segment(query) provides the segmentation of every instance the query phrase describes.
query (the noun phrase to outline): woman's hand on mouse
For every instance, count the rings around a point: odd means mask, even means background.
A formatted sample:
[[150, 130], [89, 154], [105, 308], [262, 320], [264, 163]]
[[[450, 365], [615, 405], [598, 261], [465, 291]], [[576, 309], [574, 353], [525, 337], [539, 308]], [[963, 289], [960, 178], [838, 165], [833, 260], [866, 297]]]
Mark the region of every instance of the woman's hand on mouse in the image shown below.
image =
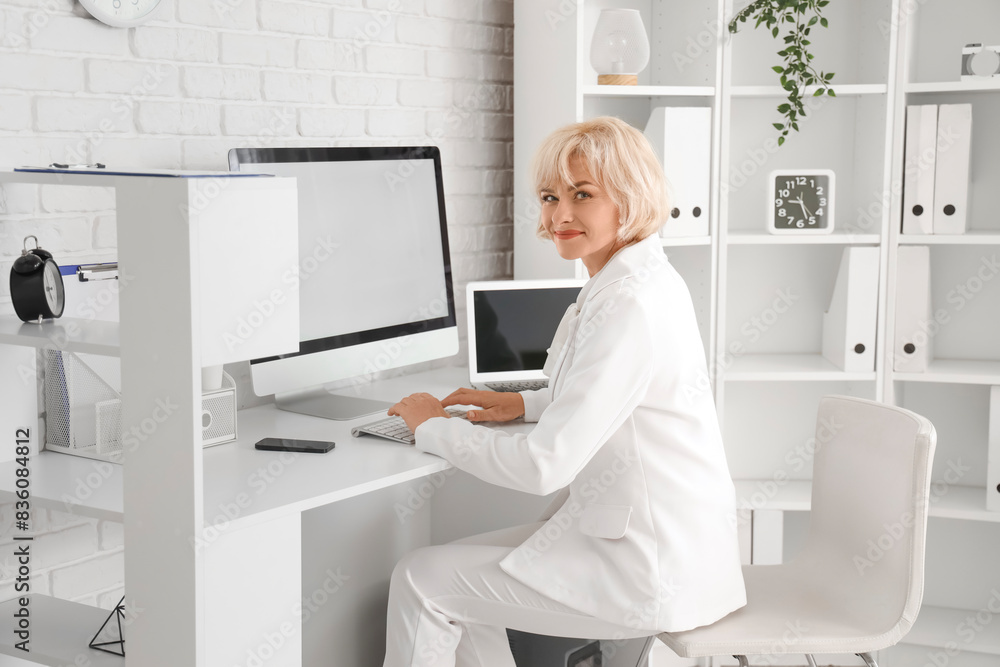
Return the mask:
[[476, 390], [468, 388], [460, 388], [442, 400], [441, 405], [445, 407], [453, 405], [469, 405], [480, 406], [482, 410], [470, 410], [465, 417], [470, 421], [491, 421], [502, 422], [512, 420], [524, 415], [525, 410], [523, 398], [516, 392], [499, 392]]
[[451, 417], [444, 409], [442, 402], [430, 394], [426, 393], [414, 393], [404, 398], [388, 410], [388, 416], [401, 416], [409, 429], [414, 433], [419, 425], [431, 418], [440, 416]]

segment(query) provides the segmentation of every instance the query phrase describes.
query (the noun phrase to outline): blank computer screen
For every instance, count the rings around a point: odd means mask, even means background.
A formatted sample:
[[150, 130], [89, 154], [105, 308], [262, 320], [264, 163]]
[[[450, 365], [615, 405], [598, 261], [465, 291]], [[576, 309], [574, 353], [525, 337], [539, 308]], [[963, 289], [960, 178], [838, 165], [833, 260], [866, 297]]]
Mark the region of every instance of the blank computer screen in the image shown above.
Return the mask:
[[473, 302], [475, 310], [477, 372], [481, 373], [541, 369], [544, 365], [549, 347], [559, 323], [569, 305], [575, 301], [580, 291], [579, 287], [479, 291], [474, 294]]
[[299, 197], [301, 341], [309, 341], [448, 316], [448, 302], [434, 159], [377, 160], [255, 163], [242, 164], [240, 170], [296, 177]]

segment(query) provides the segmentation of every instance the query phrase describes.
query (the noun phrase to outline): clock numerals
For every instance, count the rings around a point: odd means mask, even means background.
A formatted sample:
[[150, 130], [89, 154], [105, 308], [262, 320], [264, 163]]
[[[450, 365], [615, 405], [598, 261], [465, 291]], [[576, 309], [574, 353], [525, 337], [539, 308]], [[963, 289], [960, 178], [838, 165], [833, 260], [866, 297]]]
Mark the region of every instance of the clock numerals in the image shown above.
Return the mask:
[[823, 233], [832, 231], [833, 217], [832, 199], [833, 195], [833, 173], [828, 170], [819, 170], [815, 173], [772, 173], [771, 180], [772, 184], [770, 222], [770, 229], [775, 232], [813, 231]]

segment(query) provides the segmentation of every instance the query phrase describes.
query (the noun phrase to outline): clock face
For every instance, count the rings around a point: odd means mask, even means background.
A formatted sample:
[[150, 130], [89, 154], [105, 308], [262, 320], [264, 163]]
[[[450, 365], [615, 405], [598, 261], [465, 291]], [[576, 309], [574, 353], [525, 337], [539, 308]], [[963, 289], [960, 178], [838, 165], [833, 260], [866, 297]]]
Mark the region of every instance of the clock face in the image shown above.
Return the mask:
[[64, 286], [61, 277], [58, 265], [51, 261], [47, 261], [43, 266], [43, 285], [46, 302], [51, 313], [57, 317], [61, 315], [63, 309], [64, 299]]
[[80, 0], [81, 5], [93, 16], [106, 24], [117, 27], [125, 27], [138, 25], [151, 18], [154, 11], [160, 4], [162, 0]]
[[833, 229], [834, 173], [830, 170], [784, 170], [771, 173], [769, 230], [773, 233], [830, 233]]

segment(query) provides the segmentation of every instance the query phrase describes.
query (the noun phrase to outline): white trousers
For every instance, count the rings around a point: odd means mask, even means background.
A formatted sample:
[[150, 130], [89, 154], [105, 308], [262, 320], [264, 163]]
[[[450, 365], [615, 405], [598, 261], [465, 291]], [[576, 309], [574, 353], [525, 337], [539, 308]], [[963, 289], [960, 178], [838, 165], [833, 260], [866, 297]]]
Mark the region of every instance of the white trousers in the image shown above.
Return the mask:
[[400, 560], [392, 574], [388, 604], [385, 667], [515, 667], [506, 632], [507, 628], [543, 635], [597, 639], [627, 639], [647, 636], [648, 634], [601, 620], [566, 607], [512, 578], [499, 567], [499, 562], [538, 529], [543, 523], [535, 523], [476, 536], [448, 544], [417, 549]]

